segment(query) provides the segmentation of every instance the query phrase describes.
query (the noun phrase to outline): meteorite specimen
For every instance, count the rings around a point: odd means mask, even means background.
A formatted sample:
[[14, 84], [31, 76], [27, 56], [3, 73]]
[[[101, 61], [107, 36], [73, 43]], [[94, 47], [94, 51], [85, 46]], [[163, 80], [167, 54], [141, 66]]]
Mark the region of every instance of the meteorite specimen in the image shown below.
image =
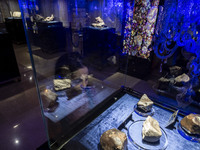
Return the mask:
[[183, 74], [175, 78], [175, 83], [173, 83], [177, 86], [182, 86], [190, 81], [190, 78], [187, 74], [183, 73]]
[[163, 90], [168, 90], [169, 87], [170, 79], [169, 79], [162, 77], [158, 80], [158, 89]]
[[71, 80], [69, 79], [54, 79], [53, 83], [54, 81], [54, 89], [57, 91], [66, 89], [71, 87]]
[[102, 17], [96, 17], [95, 19], [95, 23], [92, 23], [92, 26], [95, 27], [104, 27], [105, 25], [104, 21], [100, 18]]
[[162, 134], [158, 121], [154, 119], [150, 116], [148, 116], [144, 122], [143, 125], [142, 132], [142, 136], [143, 140], [147, 141], [148, 142], [157, 142], [160, 138], [162, 135]]
[[102, 134], [100, 139], [100, 143], [103, 150], [125, 150], [127, 145], [127, 137], [125, 133], [120, 131], [120, 130], [115, 129], [111, 129], [107, 131]]
[[170, 74], [176, 77], [182, 74], [182, 68], [178, 66], [172, 66], [174, 67], [170, 67], [169, 70], [170, 70]]
[[145, 112], [147, 112], [151, 111], [153, 105], [153, 101], [150, 100], [146, 94], [144, 94], [141, 98], [139, 102], [137, 104], [137, 109], [142, 110]]
[[45, 89], [42, 93], [41, 91], [42, 101], [43, 99], [43, 104], [45, 108], [54, 106], [55, 102], [56, 102], [57, 98], [58, 95], [49, 89]]
[[192, 134], [196, 134], [200, 135], [200, 115], [198, 114], [190, 114], [186, 116], [181, 120], [181, 125], [182, 127], [187, 133]]

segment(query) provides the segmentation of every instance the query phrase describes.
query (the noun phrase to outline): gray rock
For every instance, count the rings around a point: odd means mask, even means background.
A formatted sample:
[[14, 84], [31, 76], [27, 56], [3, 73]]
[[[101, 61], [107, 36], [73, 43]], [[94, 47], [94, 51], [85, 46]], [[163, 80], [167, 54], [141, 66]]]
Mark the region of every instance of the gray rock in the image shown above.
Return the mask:
[[127, 137], [125, 133], [119, 130], [115, 129], [111, 129], [107, 131], [102, 134], [100, 139], [100, 143], [103, 150], [125, 150], [127, 146]]
[[147, 141], [148, 142], [157, 142], [160, 138], [162, 135], [162, 134], [158, 121], [154, 119], [150, 116], [148, 116], [144, 122], [143, 125], [142, 132], [142, 136], [143, 140]]
[[141, 98], [139, 102], [137, 104], [137, 108], [141, 109], [146, 112], [151, 111], [153, 105], [153, 101], [150, 100], [146, 94], [144, 94]]
[[53, 84], [54, 82], [54, 89], [57, 91], [66, 89], [71, 87], [71, 80], [69, 79], [54, 79]]

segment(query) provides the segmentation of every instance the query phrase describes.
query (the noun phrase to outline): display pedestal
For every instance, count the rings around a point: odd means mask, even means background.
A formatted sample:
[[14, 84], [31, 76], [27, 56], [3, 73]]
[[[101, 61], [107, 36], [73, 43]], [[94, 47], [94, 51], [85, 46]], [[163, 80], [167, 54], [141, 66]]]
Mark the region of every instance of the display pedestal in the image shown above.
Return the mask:
[[39, 46], [43, 52], [50, 53], [58, 52], [59, 51], [63, 51], [66, 45], [66, 31], [64, 27], [63, 26], [62, 22], [55, 21], [52, 21], [48, 22], [37, 22], [37, 26], [38, 30], [39, 31], [35, 32], [32, 31], [33, 38], [33, 42], [35, 46]]
[[101, 28], [97, 28], [90, 26], [83, 29], [83, 55], [87, 57], [87, 61], [92, 64], [99, 69], [101, 69], [105, 66], [107, 62], [107, 58], [108, 58], [114, 54], [116, 50], [116, 37], [115, 30], [116, 29], [107, 27]]
[[0, 64], [1, 73], [0, 76], [0, 83], [4, 83], [13, 80], [21, 80], [20, 75], [16, 59], [13, 47], [12, 48], [12, 43], [8, 33], [4, 32], [0, 32], [0, 43], [1, 47]]
[[6, 28], [11, 37], [12, 41], [17, 44], [19, 44], [26, 43], [26, 39], [24, 30], [23, 23], [21, 18], [17, 18], [9, 17], [10, 18], [5, 18], [5, 20]]

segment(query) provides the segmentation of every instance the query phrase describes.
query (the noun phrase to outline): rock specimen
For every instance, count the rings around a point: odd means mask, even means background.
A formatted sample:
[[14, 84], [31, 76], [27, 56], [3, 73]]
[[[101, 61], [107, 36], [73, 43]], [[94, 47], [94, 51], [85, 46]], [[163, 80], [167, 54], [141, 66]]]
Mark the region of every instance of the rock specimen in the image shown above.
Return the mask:
[[104, 27], [105, 25], [104, 21], [99, 17], [96, 17], [95, 19], [95, 23], [92, 23], [92, 26], [95, 27]]
[[184, 130], [190, 134], [199, 134], [200, 136], [200, 115], [198, 114], [192, 114], [185, 116], [181, 121], [181, 125]]
[[46, 89], [42, 92], [41, 93], [43, 104], [45, 108], [50, 107], [52, 107], [55, 103], [58, 95], [50, 90], [51, 89]]
[[172, 66], [174, 67], [170, 67], [169, 70], [170, 70], [170, 74], [176, 77], [182, 74], [182, 68], [178, 66]]
[[187, 74], [183, 73], [183, 74], [175, 78], [175, 85], [178, 86], [182, 86], [190, 81], [190, 78]]
[[51, 16], [45, 18], [44, 21], [49, 22], [49, 21], [53, 21], [54, 19], [54, 15], [52, 13]]
[[169, 87], [170, 79], [169, 79], [162, 77], [158, 80], [158, 89], [163, 90], [168, 90]]
[[69, 79], [54, 79], [53, 84], [54, 82], [54, 89], [57, 91], [66, 89], [71, 87], [71, 80]]
[[150, 100], [146, 94], [144, 94], [141, 98], [139, 102], [137, 104], [137, 108], [142, 110], [146, 112], [151, 111], [153, 105], [153, 101]]
[[127, 145], [127, 137], [125, 133], [120, 131], [120, 130], [115, 129], [111, 129], [107, 131], [102, 134], [100, 139], [100, 143], [103, 150], [125, 150]]
[[143, 140], [147, 141], [148, 142], [155, 142], [159, 140], [162, 135], [162, 134], [158, 121], [154, 119], [150, 116], [149, 115], [145, 121], [144, 120], [142, 131], [142, 136]]

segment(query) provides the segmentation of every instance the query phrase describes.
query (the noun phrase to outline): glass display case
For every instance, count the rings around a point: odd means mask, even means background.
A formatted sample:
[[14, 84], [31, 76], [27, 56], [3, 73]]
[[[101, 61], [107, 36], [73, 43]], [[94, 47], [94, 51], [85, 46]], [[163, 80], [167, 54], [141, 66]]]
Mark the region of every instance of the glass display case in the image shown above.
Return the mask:
[[105, 149], [153, 149], [196, 149], [200, 148], [200, 79], [200, 39], [199, 34], [200, 26], [199, 9], [200, 1], [146, 0], [138, 0], [132, 1], [124, 0], [19, 0], [30, 55], [43, 117], [50, 149]]

